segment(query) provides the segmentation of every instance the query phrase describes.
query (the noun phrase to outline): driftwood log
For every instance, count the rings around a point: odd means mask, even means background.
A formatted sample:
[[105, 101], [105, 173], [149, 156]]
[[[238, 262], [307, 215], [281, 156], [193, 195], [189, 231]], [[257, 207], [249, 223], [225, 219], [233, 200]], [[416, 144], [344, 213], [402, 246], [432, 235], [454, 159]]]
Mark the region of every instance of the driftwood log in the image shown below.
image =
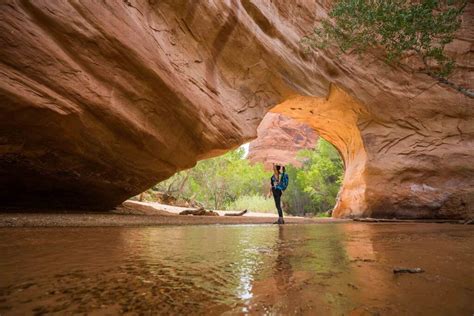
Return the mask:
[[179, 215], [186, 215], [203, 216], [218, 216], [220, 215], [216, 212], [209, 210], [207, 210], [201, 207], [201, 208], [193, 210], [194, 209], [185, 210], [179, 213]]
[[226, 213], [225, 216], [242, 216], [248, 212], [249, 211], [245, 210], [237, 213]]
[[[179, 213], [179, 215], [185, 215], [204, 216], [220, 216], [217, 212], [209, 210], [207, 210], [201, 207], [202, 208], [197, 209], [193, 209], [185, 210]], [[224, 215], [226, 216], [242, 216], [248, 212], [249, 211], [245, 210], [244, 211], [236, 213], [228, 213]]]

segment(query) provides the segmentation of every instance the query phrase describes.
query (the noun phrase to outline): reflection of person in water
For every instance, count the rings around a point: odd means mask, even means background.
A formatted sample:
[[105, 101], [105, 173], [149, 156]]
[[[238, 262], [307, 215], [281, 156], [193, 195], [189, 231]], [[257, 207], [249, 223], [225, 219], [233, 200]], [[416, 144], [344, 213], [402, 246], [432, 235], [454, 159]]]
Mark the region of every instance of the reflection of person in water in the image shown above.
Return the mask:
[[283, 226], [279, 226], [278, 241], [276, 246], [277, 256], [275, 263], [274, 269], [273, 273], [277, 288], [280, 292], [288, 289], [291, 285], [291, 280], [293, 272], [292, 268], [287, 251], [289, 246], [285, 240], [284, 232], [285, 228]]

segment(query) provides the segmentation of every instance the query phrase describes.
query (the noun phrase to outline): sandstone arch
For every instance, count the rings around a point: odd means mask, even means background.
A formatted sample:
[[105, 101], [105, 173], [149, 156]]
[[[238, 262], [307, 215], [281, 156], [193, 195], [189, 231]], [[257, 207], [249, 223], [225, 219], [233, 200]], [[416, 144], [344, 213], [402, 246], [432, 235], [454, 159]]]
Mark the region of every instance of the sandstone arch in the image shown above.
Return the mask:
[[[0, 5], [0, 203], [4, 207], [63, 207], [108, 208], [166, 178], [178, 170], [193, 166], [197, 160], [219, 154], [255, 137], [256, 127], [265, 113], [277, 104], [275, 111], [293, 103], [322, 107], [332, 105], [332, 97], [347, 95], [350, 105], [342, 111], [350, 120], [351, 133], [360, 133], [349, 142], [342, 131], [324, 130], [324, 126], [313, 122], [341, 151], [360, 183], [345, 182], [345, 194], [354, 200], [350, 206], [339, 205], [337, 215], [344, 216], [468, 217], [473, 215], [474, 196], [474, 102], [423, 75], [392, 68], [376, 58], [359, 59], [355, 56], [336, 56], [330, 52], [317, 52], [313, 55], [304, 55], [298, 41], [328, 9], [329, 1], [270, 1], [241, 0], [205, 2], [179, 0], [94, 2], [5, 0]], [[461, 84], [468, 85], [472, 82], [473, 3], [468, 3], [462, 27], [450, 49], [459, 66], [452, 78]]]
[[365, 197], [367, 184], [366, 175], [367, 155], [358, 125], [358, 121], [368, 114], [360, 104], [339, 88], [332, 86], [327, 97], [323, 98], [304, 96], [292, 96], [272, 109], [272, 111], [287, 115], [305, 123], [314, 128], [320, 136], [332, 143], [339, 151], [344, 162], [345, 168], [344, 181], [339, 194], [339, 201], [334, 210], [334, 216], [339, 217], [369, 215]]

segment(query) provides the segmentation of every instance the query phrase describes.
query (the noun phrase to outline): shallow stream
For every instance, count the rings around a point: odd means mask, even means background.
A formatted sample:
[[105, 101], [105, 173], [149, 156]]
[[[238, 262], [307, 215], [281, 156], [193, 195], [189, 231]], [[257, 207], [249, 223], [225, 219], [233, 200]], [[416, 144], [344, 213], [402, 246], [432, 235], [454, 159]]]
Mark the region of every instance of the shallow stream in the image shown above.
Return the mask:
[[[344, 224], [290, 225], [188, 226], [119, 228], [0, 228], [0, 315], [62, 313], [116, 314], [120, 313], [169, 314], [219, 314], [224, 313], [336, 315], [346, 314], [359, 315], [383, 314], [470, 315], [474, 314], [474, 226], [446, 224], [385, 224], [345, 223]], [[395, 274], [391, 271], [396, 267], [421, 268], [426, 272], [417, 274]]]

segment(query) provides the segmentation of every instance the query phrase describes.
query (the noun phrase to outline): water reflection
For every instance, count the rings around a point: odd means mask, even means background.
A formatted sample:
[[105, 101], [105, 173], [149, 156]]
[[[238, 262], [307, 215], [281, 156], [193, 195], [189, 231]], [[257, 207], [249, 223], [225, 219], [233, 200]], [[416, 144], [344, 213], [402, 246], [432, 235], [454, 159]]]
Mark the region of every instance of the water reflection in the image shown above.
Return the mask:
[[[341, 224], [337, 225], [235, 226], [200, 226], [148, 228], [90, 228], [0, 229], [0, 314], [63, 313], [131, 313], [212, 314], [229, 313], [338, 314], [355, 313], [408, 314], [426, 312], [460, 314], [473, 312], [474, 308], [471, 298], [474, 290], [473, 277], [474, 236], [472, 227], [449, 225], [387, 225]], [[421, 275], [392, 276], [392, 266], [419, 266], [428, 271]], [[429, 299], [423, 293], [430, 293]]]
[[280, 293], [284, 293], [291, 285], [292, 277], [293, 273], [292, 266], [290, 262], [290, 258], [289, 247], [286, 243], [285, 230], [288, 230], [286, 226], [281, 226], [281, 224], [278, 228], [278, 239], [276, 242], [276, 247], [275, 247], [277, 254], [275, 261], [273, 272], [277, 288]]
[[[350, 258], [351, 275], [357, 288], [356, 302], [360, 304], [353, 309], [357, 311], [368, 311], [381, 314], [416, 314], [445, 315], [474, 314], [474, 303], [472, 299], [474, 291], [474, 228], [456, 225], [424, 224], [400, 224], [398, 225], [340, 225], [347, 236], [344, 246]], [[414, 275], [394, 275], [392, 271], [394, 267], [422, 267], [426, 273]]]

